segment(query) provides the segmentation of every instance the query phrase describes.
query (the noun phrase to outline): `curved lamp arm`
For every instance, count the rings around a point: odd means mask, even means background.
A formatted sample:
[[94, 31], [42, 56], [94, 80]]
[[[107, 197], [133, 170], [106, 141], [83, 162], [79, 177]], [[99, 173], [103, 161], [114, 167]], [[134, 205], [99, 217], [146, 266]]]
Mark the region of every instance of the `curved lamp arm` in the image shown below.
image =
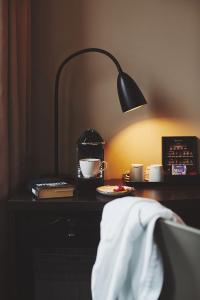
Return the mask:
[[54, 109], [55, 114], [54, 119], [55, 125], [54, 123], [54, 128], [55, 132], [54, 139], [55, 147], [54, 151], [55, 159], [54, 164], [55, 162], [55, 175], [58, 176], [59, 174], [59, 94], [58, 96], [59, 90], [59, 83], [62, 71], [65, 65], [72, 59], [82, 54], [90, 52], [96, 52], [101, 53], [109, 57], [113, 61], [116, 66], [118, 71], [118, 75], [117, 84], [118, 94], [122, 110], [124, 112], [134, 109], [142, 105], [146, 104], [146, 101], [140, 90], [134, 80], [127, 74], [123, 72], [121, 66], [117, 60], [112, 54], [105, 50], [98, 48], [87, 48], [76, 52], [67, 57], [60, 65], [57, 71], [56, 76], [55, 82]]

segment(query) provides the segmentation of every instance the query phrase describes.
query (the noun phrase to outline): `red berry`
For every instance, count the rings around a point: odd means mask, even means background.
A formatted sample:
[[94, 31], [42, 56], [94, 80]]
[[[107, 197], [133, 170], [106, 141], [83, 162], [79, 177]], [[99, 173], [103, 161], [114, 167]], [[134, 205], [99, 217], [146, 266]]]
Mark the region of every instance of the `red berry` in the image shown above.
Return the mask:
[[118, 186], [112, 190], [115, 192], [125, 191], [125, 188], [122, 186]]

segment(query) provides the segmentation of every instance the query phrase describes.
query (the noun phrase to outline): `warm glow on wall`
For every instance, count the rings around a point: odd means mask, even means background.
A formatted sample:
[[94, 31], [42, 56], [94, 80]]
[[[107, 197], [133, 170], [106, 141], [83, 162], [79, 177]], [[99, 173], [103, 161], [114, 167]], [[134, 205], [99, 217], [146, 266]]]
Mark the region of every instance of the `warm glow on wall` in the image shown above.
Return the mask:
[[183, 123], [182, 121], [174, 119], [154, 118], [156, 119], [150, 119], [136, 123], [127, 127], [114, 136], [107, 142], [105, 152], [105, 157], [108, 164], [108, 168], [105, 175], [107, 179], [114, 178], [121, 178], [122, 174], [129, 169], [131, 163], [140, 163], [144, 164], [144, 168], [150, 164], [161, 163], [162, 159], [161, 142], [161, 137], [164, 136], [194, 135], [198, 136], [197, 129], [194, 128], [187, 123]]

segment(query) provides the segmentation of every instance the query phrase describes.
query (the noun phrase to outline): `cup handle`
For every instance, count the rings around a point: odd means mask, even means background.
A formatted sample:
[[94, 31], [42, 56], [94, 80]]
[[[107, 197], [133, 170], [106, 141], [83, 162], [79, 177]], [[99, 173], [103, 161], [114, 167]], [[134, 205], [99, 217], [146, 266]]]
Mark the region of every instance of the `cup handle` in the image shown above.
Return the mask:
[[107, 167], [107, 162], [106, 161], [102, 161], [101, 166], [101, 171], [104, 171]]

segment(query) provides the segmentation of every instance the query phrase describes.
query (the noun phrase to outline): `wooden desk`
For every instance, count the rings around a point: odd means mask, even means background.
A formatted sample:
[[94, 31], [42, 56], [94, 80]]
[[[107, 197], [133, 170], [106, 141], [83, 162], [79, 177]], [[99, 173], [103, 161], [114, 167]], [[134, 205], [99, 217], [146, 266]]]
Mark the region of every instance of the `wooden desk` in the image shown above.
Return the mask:
[[[32, 300], [36, 300], [40, 299], [38, 295], [35, 291], [35, 286], [33, 256], [37, 249], [66, 249], [76, 249], [77, 252], [80, 248], [84, 252], [91, 253], [91, 262], [94, 261], [97, 247], [99, 240], [99, 226], [101, 218], [102, 209], [107, 202], [113, 200], [113, 197], [103, 196], [97, 193], [63, 199], [35, 200], [30, 193], [24, 192], [15, 196], [8, 201], [9, 239], [9, 279], [13, 288], [9, 290], [9, 300], [23, 300], [27, 299]], [[170, 208], [180, 215], [188, 225], [200, 228], [200, 187], [197, 185], [188, 185], [188, 186], [160, 184], [135, 184], [136, 189], [132, 196], [151, 198], [161, 202], [164, 205]], [[81, 300], [87, 300], [91, 298], [86, 291], [85, 297], [83, 294]], [[72, 294], [71, 299], [78, 299]], [[89, 290], [89, 280], [88, 283], [88, 288], [83, 290]], [[64, 294], [63, 299], [66, 299]]]
[[[135, 190], [133, 196], [149, 198], [154, 199], [178, 213], [184, 218], [185, 222], [194, 227], [200, 227], [200, 185], [195, 184], [183, 185], [168, 184], [164, 183], [162, 184], [136, 183], [134, 184]], [[97, 193], [88, 193], [88, 195], [82, 196], [76, 196], [68, 198], [58, 199], [50, 199], [36, 200], [29, 192], [22, 192], [9, 199], [8, 204], [8, 209], [9, 215], [14, 215], [18, 212], [24, 213], [33, 212], [46, 212], [75, 213], [81, 214], [88, 212], [101, 214], [104, 204], [116, 198], [102, 195]], [[119, 180], [112, 181], [107, 182], [110, 184], [115, 184], [119, 183]]]

